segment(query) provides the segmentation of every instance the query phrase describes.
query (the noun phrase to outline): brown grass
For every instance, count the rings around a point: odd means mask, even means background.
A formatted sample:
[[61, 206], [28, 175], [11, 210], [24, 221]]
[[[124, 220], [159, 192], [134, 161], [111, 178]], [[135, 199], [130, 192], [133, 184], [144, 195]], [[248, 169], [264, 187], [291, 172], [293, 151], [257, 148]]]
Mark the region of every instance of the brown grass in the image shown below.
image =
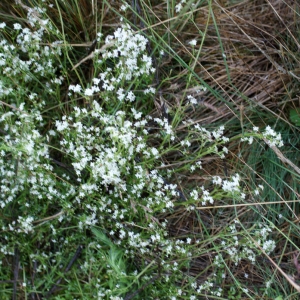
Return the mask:
[[[171, 20], [163, 24], [157, 23], [156, 31], [161, 32], [169, 26], [172, 48], [177, 50], [177, 54], [186, 61], [195, 58], [191, 55], [192, 49], [185, 42], [193, 38], [200, 40], [199, 30], [204, 32], [208, 23], [207, 33], [199, 59], [195, 63], [195, 73], [212, 87], [218, 91], [223, 99], [223, 103], [213, 95], [208, 93], [202, 95], [197, 113], [192, 112], [193, 118], [206, 124], [235, 117], [246, 117], [251, 114], [254, 108], [273, 114], [274, 118], [279, 118], [288, 122], [286, 107], [298, 99], [293, 88], [300, 78], [299, 57], [297, 53], [300, 49], [298, 40], [292, 34], [299, 25], [297, 18], [295, 1], [241, 1], [235, 5], [228, 5], [228, 1], [213, 1], [212, 11], [213, 17], [209, 12], [209, 6], [199, 8], [194, 15], [195, 25], [190, 23], [191, 13], [176, 20]], [[170, 103], [183, 98], [183, 94], [187, 92], [192, 93], [193, 86], [185, 90], [185, 82], [180, 81], [186, 70], [179, 70], [178, 77], [172, 82], [173, 92], [170, 96], [170, 84], [164, 90]], [[152, 8], [160, 21], [165, 21], [162, 16], [166, 11], [159, 6]], [[220, 47], [221, 40], [226, 56], [225, 64]], [[175, 63], [170, 58], [169, 63]]]

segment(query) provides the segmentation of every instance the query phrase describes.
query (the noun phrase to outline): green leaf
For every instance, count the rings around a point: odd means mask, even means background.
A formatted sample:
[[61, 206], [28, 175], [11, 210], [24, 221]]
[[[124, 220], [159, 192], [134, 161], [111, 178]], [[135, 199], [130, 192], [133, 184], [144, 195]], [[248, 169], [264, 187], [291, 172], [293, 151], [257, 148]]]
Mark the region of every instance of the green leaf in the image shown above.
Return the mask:
[[290, 118], [291, 122], [295, 124], [296, 126], [300, 126], [300, 108], [298, 108], [290, 110]]
[[92, 232], [94, 233], [98, 240], [99, 240], [108, 246], [112, 249], [116, 248], [115, 247], [115, 246], [111, 240], [102, 232], [98, 230], [95, 228], [91, 228]]
[[125, 275], [126, 273], [126, 269], [125, 262], [123, 259], [123, 251], [122, 251], [118, 249], [111, 249], [109, 252], [109, 257], [108, 257], [110, 265], [119, 276]]

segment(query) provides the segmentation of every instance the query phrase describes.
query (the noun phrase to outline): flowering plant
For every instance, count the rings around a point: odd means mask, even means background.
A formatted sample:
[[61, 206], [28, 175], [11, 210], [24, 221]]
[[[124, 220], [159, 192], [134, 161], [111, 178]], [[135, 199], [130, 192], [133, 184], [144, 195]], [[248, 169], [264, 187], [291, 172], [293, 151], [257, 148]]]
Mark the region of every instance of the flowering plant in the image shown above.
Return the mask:
[[[206, 161], [212, 158], [225, 162], [230, 153], [230, 144], [237, 141], [252, 143], [256, 140], [271, 146], [283, 146], [281, 135], [268, 126], [261, 133], [256, 126], [250, 131], [230, 136], [223, 125], [211, 129], [180, 116], [180, 110], [199, 105], [196, 93], [184, 96], [174, 118], [154, 112], [157, 89], [153, 84], [156, 70], [152, 53], [148, 52], [150, 42], [142, 32], [135, 32], [125, 20], [110, 34], [96, 32], [95, 49], [82, 60], [72, 60], [77, 54], [72, 45], [47, 14], [53, 6], [28, 9], [26, 23], [0, 24], [0, 31], [3, 37], [0, 43], [0, 97], [1, 105], [0, 128], [1, 137], [0, 154], [0, 184], [2, 217], [0, 223], [2, 232], [0, 252], [1, 278], [9, 274], [15, 259], [22, 268], [21, 291], [25, 296], [34, 295], [41, 297], [65, 297], [69, 299], [85, 295], [88, 299], [129, 299], [139, 290], [140, 297], [171, 298], [197, 299], [206, 295], [221, 297], [227, 293], [221, 283], [229, 273], [227, 269], [233, 263], [235, 267], [246, 260], [253, 264], [263, 253], [270, 255], [276, 246], [272, 236], [272, 227], [266, 220], [253, 224], [245, 224], [236, 216], [231, 217], [232, 222], [223, 226], [208, 244], [209, 233], [205, 231], [179, 235], [172, 233], [175, 215], [189, 215], [201, 225], [201, 209], [250, 202], [259, 197], [264, 189], [260, 183], [256, 189], [250, 188], [243, 174], [236, 172], [231, 175], [209, 174]], [[209, 252], [212, 262], [200, 276], [189, 272], [197, 257]], [[88, 58], [92, 60], [92, 75], [85, 80], [79, 74]], [[69, 270], [76, 259], [79, 263], [73, 275]], [[71, 282], [60, 291], [56, 282]], [[197, 92], [207, 93], [207, 86], [198, 85]], [[195, 176], [204, 177], [201, 185], [192, 181]], [[178, 13], [185, 1], [181, 1], [176, 7]], [[130, 7], [124, 3], [121, 9], [124, 13]], [[189, 45], [195, 47], [197, 39], [189, 41]], [[14, 292], [5, 282], [5, 289]]]

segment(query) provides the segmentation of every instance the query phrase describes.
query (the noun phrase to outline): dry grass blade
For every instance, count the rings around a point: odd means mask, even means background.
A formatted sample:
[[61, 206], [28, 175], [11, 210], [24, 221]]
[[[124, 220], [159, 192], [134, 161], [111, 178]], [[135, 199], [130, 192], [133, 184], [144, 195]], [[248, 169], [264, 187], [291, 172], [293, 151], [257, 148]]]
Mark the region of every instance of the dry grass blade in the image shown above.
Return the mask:
[[257, 246], [264, 254], [271, 263], [280, 273], [287, 281], [290, 285], [296, 289], [296, 291], [300, 293], [300, 287], [291, 276], [285, 273], [279, 265], [274, 262], [270, 256], [266, 254], [264, 250], [257, 244]]
[[[275, 152], [277, 156], [282, 162], [287, 164], [295, 171], [300, 175], [300, 168], [296, 166], [296, 165], [283, 155], [283, 153], [275, 146], [270, 145], [270, 148]], [[265, 141], [267, 142], [266, 139]]]
[[94, 58], [95, 56], [96, 55], [100, 53], [104, 53], [106, 50], [107, 49], [113, 46], [114, 44], [114, 42], [112, 42], [104, 45], [99, 49], [97, 49], [92, 52], [87, 56], [84, 58], [74, 66], [71, 70], [72, 71], [78, 67], [83, 63], [89, 60]]

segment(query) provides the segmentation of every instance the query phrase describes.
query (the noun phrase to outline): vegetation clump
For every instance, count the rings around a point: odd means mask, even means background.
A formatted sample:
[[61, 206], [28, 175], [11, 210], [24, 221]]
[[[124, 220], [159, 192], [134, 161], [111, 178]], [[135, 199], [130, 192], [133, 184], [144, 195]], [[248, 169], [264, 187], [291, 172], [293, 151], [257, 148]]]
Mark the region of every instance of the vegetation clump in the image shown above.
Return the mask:
[[[281, 47], [280, 60], [264, 50], [239, 20], [244, 8], [259, 9], [255, 1], [168, 1], [158, 4], [139, 1], [135, 3], [75, 0], [63, 1], [18, 1], [14, 4], [2, 3], [0, 21], [0, 107], [0, 186], [1, 196], [0, 299], [7, 299], [225, 299], [297, 299], [298, 291], [298, 200], [297, 184], [299, 180], [297, 111], [294, 89], [297, 85], [292, 67], [298, 57], [294, 50], [296, 40], [288, 27], [270, 41]], [[264, 87], [257, 88], [254, 69], [250, 61], [262, 53], [265, 60], [262, 68], [275, 68], [287, 95], [277, 99]], [[235, 77], [234, 71], [241, 69], [253, 75], [253, 83]], [[264, 6], [268, 12], [272, 9], [280, 13], [283, 7], [272, 1]], [[227, 17], [234, 32], [224, 30], [223, 19]], [[239, 34], [241, 40], [233, 41], [227, 36]], [[289, 14], [297, 14], [297, 7], [289, 6]], [[283, 44], [283, 34], [290, 39]], [[243, 45], [243, 38], [251, 41]], [[261, 90], [268, 96], [264, 100]], [[274, 100], [279, 109], [274, 110]]]

